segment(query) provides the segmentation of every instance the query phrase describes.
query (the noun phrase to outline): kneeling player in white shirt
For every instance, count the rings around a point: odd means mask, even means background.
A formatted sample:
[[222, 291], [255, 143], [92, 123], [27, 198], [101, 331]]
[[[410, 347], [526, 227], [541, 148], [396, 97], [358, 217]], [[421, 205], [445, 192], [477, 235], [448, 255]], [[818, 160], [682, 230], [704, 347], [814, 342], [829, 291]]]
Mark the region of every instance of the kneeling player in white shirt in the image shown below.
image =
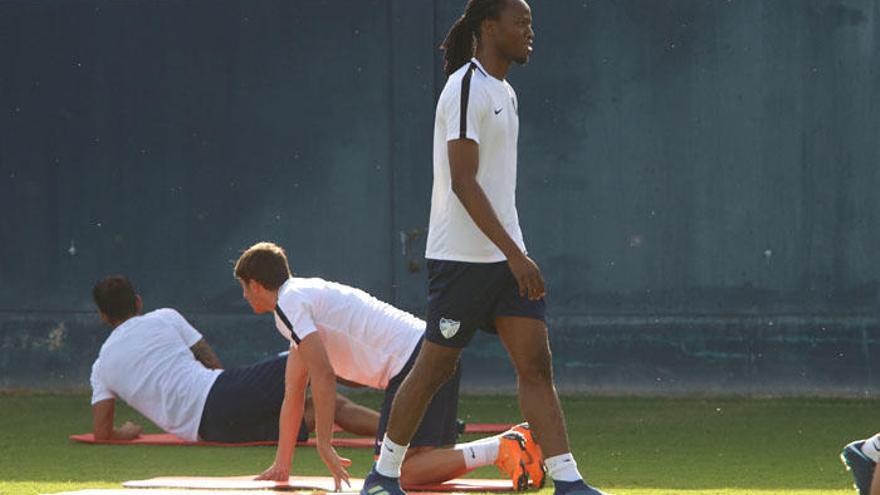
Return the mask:
[[[284, 373], [287, 356], [278, 356], [250, 366], [222, 370], [220, 361], [201, 334], [174, 309], [164, 308], [141, 315], [142, 301], [129, 281], [121, 276], [110, 276], [99, 282], [93, 289], [93, 296], [101, 317], [113, 330], [102, 346], [91, 372], [92, 400], [95, 438], [99, 440], [124, 440], [136, 438], [143, 429], [130, 421], [114, 429], [115, 398], [120, 398], [164, 430], [188, 441], [204, 440], [229, 443], [274, 440], [278, 437], [278, 416], [284, 394]], [[337, 421], [346, 431], [362, 435], [374, 435], [378, 428], [378, 414], [339, 395], [334, 404]], [[314, 425], [311, 410], [299, 427], [298, 439], [305, 440]]]
[[[310, 381], [315, 411], [318, 452], [335, 479], [337, 490], [348, 477], [346, 468], [351, 462], [338, 456], [330, 444], [334, 419], [333, 396], [337, 378], [386, 391], [377, 438], [377, 456], [396, 390], [411, 368], [420, 348], [425, 328], [425, 322], [358, 289], [316, 278], [292, 277], [284, 250], [273, 243], [257, 243], [245, 251], [237, 261], [234, 272], [243, 289], [243, 295], [256, 313], [274, 312], [277, 329], [291, 342], [286, 371], [286, 391], [279, 421], [280, 434], [275, 462], [259, 479], [288, 480], [295, 446], [296, 427], [302, 414], [305, 388]], [[408, 486], [446, 481], [481, 466], [496, 464], [501, 471], [511, 476], [515, 489], [527, 488], [527, 480], [512, 473], [523, 473], [522, 464], [541, 462], [529, 454], [525, 446], [530, 437], [522, 433], [523, 426], [500, 435], [460, 445], [454, 445], [457, 432], [457, 408], [460, 371], [456, 372], [426, 406], [425, 416], [415, 435], [402, 468], [402, 482]]]

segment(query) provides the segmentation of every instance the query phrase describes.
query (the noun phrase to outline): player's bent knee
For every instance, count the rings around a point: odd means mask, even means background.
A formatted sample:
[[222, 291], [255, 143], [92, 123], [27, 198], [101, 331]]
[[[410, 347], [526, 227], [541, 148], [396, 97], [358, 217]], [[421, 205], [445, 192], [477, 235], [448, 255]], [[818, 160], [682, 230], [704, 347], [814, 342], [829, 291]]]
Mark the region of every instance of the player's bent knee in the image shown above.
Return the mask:
[[527, 356], [521, 355], [514, 359], [515, 368], [520, 379], [533, 379], [537, 381], [553, 381], [553, 375], [552, 357], [548, 348], [531, 354]]
[[353, 402], [349, 399], [341, 395], [337, 394], [335, 404], [335, 409], [337, 412], [343, 409]]

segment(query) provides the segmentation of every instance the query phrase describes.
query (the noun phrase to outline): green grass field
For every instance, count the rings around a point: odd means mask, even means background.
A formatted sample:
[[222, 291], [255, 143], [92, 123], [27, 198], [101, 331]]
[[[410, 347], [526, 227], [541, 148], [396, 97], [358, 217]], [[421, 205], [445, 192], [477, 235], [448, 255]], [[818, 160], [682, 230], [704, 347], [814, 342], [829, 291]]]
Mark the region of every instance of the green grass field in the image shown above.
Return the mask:
[[[619, 398], [571, 396], [563, 398], [574, 453], [584, 474], [596, 485], [616, 495], [674, 494], [700, 495], [787, 494], [853, 494], [850, 478], [838, 460], [839, 449], [849, 440], [867, 436], [878, 430], [875, 418], [880, 401], [831, 399], [656, 398]], [[96, 446], [69, 443], [67, 435], [90, 430], [90, 411], [87, 396], [0, 396], [0, 493], [12, 495], [48, 493], [89, 488], [111, 488], [126, 480], [172, 475], [231, 475], [256, 474], [271, 463], [275, 451], [270, 447], [223, 448], [190, 447]], [[516, 398], [505, 396], [463, 396], [460, 417], [472, 422], [501, 422], [517, 420]], [[318, 475], [326, 473], [314, 450], [299, 449], [294, 466], [294, 472]], [[371, 451], [345, 449], [340, 452], [354, 461], [351, 473], [363, 477], [371, 465]], [[117, 407], [117, 417], [147, 424], [141, 416], [124, 407]], [[378, 394], [353, 395], [358, 402], [376, 405]], [[474, 475], [495, 478], [495, 468], [483, 468]]]

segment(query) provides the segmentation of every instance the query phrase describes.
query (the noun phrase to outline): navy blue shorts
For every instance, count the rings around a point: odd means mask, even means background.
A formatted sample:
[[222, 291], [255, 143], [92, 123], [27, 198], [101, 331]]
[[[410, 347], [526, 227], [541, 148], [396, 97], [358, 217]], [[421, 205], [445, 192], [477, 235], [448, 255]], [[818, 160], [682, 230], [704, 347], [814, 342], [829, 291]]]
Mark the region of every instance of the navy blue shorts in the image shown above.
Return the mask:
[[465, 348], [478, 329], [495, 334], [495, 318], [503, 316], [524, 317], [545, 321], [546, 305], [543, 299], [534, 301], [520, 295], [518, 285], [506, 262], [490, 263], [472, 263], [436, 260], [428, 260], [428, 306], [426, 340], [445, 347]]
[[[287, 356], [283, 354], [253, 365], [226, 370], [218, 376], [209, 393], [203, 412], [199, 429], [199, 435], [202, 440], [227, 443], [237, 443], [261, 441], [277, 441], [279, 433], [279, 417], [285, 391], [285, 375]], [[298, 441], [308, 440], [309, 433], [304, 422], [301, 422]]]
[[[417, 430], [410, 443], [410, 447], [439, 447], [450, 446], [455, 443], [458, 433], [458, 428], [457, 424], [459, 387], [461, 372], [460, 364], [454, 374], [436, 393], [427, 407], [425, 414]], [[393, 401], [401, 384], [414, 365], [421, 347], [421, 341], [414, 350], [408, 361], [397, 375], [390, 380], [385, 392], [384, 400], [381, 411], [375, 446], [375, 454], [379, 455], [382, 441], [384, 437]]]

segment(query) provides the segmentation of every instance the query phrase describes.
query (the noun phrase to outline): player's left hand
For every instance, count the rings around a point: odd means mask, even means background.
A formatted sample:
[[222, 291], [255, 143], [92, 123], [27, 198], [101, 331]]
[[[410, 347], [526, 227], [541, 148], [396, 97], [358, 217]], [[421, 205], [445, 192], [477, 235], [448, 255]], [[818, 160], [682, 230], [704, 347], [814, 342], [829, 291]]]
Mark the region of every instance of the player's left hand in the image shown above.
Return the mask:
[[341, 491], [343, 481], [351, 488], [350, 477], [346, 468], [352, 464], [351, 460], [339, 456], [329, 442], [319, 442], [318, 449], [319, 454], [334, 478], [335, 488], [336, 492]]

